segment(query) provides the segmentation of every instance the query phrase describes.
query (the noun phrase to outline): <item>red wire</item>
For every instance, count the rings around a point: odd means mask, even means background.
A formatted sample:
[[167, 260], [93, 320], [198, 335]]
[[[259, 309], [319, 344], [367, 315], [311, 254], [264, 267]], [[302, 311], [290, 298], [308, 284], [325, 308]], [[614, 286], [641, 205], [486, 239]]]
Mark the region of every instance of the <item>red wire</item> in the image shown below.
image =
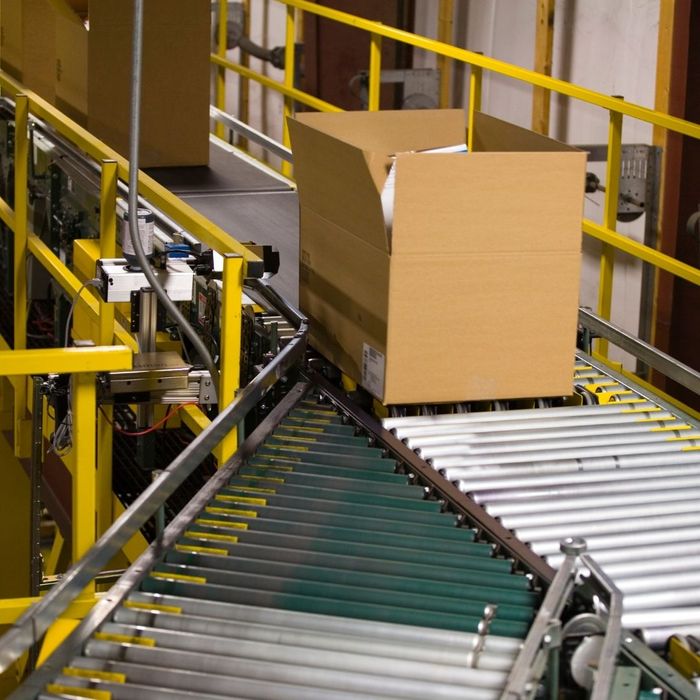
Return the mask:
[[135, 432], [126, 431], [118, 426], [110, 420], [102, 409], [102, 406], [100, 409], [104, 416], [113, 428], [117, 432], [126, 436], [135, 437], [140, 437], [152, 433], [165, 424], [180, 410], [186, 406], [191, 405], [197, 405], [197, 402], [189, 402], [178, 405], [174, 410], [169, 410], [163, 418], [151, 426], [141, 431]]

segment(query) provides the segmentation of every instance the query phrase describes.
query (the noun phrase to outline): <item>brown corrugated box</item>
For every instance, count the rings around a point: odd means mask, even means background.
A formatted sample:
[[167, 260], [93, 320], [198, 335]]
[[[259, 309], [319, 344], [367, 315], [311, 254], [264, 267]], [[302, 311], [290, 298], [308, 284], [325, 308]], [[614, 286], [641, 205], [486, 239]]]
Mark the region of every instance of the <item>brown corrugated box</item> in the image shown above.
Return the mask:
[[0, 4], [0, 64], [3, 70], [48, 101], [54, 103], [55, 41], [55, 31], [53, 11], [50, 0], [3, 0]]
[[[209, 0], [149, 0], [144, 6], [144, 44], [142, 90], [140, 167], [147, 167], [208, 164], [209, 151], [210, 22], [211, 13]], [[121, 0], [91, 0], [90, 5], [89, 56], [88, 65], [88, 129], [123, 155], [128, 157], [132, 36], [133, 30], [132, 3]]]
[[[489, 399], [564, 395], [570, 393], [578, 304], [585, 153], [480, 113], [476, 115], [473, 152], [466, 154], [423, 154], [415, 151], [465, 142], [465, 116], [461, 110], [418, 110], [394, 112], [307, 113], [289, 121], [300, 201], [301, 242], [300, 305], [311, 321], [311, 344], [386, 404], [449, 402]], [[392, 155], [396, 155], [396, 190], [392, 231], [387, 235], [380, 198]]]
[[74, 0], [51, 0], [54, 6], [56, 55], [55, 62], [55, 103], [60, 110], [72, 119], [83, 126], [87, 126], [88, 32], [82, 16], [87, 10], [87, 2], [81, 3]]

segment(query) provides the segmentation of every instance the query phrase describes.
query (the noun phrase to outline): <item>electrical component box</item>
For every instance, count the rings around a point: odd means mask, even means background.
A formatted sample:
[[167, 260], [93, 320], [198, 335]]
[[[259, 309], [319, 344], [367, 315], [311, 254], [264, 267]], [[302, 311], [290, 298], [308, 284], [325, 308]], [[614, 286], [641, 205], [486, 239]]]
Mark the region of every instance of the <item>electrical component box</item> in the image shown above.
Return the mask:
[[[117, 259], [101, 259], [97, 261], [96, 272], [96, 277], [102, 280], [101, 295], [106, 302], [130, 302], [131, 293], [150, 286], [144, 272], [131, 270], [125, 258]], [[176, 259], [169, 259], [164, 269], [153, 269], [172, 302], [191, 301], [194, 275], [190, 267], [183, 261]]]

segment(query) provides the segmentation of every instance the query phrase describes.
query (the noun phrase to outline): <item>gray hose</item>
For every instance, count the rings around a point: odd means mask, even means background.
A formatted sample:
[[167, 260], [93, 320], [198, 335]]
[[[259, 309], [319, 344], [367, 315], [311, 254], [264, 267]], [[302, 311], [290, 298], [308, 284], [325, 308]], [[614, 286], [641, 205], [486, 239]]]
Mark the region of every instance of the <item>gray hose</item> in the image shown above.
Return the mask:
[[128, 199], [130, 236], [137, 260], [149, 283], [169, 315], [190, 340], [210, 373], [214, 386], [219, 387], [219, 372], [207, 348], [175, 304], [168, 296], [151, 267], [145, 255], [139, 234], [138, 215], [138, 189], [141, 89], [143, 26], [143, 0], [134, 0], [134, 24], [132, 54], [132, 81], [130, 127], [129, 170], [129, 194]]

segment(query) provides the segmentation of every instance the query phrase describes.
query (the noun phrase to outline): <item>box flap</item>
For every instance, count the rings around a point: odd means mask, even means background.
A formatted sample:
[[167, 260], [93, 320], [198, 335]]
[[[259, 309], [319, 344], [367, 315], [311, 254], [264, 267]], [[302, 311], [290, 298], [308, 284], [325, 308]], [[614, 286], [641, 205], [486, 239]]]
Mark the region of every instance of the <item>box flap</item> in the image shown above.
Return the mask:
[[314, 212], [323, 219], [340, 227], [379, 250], [386, 251], [388, 245], [379, 193], [386, 177], [387, 159], [369, 153], [305, 125], [299, 120], [289, 120], [290, 135], [295, 158], [294, 169], [301, 207]]
[[458, 143], [464, 140], [464, 113], [460, 110], [421, 110], [411, 111], [321, 113], [303, 113], [288, 121], [295, 160], [295, 174], [301, 204], [380, 250], [389, 250], [380, 197], [391, 161], [390, 156], [396, 153]]
[[580, 151], [557, 152], [441, 154], [409, 154], [397, 157], [396, 192], [392, 254], [412, 253], [529, 252], [563, 251], [574, 252], [580, 250], [586, 154]]
[[472, 152], [487, 151], [507, 151], [511, 152], [526, 151], [579, 151], [579, 149], [564, 143], [477, 111], [474, 116], [474, 130], [472, 148]]

